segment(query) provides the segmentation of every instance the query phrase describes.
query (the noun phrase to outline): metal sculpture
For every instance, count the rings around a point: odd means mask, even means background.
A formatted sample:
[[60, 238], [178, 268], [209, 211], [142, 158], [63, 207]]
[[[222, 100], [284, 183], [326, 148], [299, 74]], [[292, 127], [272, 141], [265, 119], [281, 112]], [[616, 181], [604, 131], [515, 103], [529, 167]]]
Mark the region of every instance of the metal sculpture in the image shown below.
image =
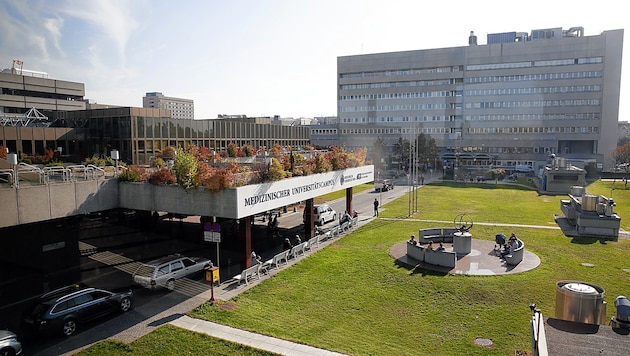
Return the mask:
[[455, 217], [453, 221], [454, 227], [460, 232], [467, 232], [471, 230], [473, 226], [473, 222], [472, 220], [468, 215], [464, 214], [460, 214]]

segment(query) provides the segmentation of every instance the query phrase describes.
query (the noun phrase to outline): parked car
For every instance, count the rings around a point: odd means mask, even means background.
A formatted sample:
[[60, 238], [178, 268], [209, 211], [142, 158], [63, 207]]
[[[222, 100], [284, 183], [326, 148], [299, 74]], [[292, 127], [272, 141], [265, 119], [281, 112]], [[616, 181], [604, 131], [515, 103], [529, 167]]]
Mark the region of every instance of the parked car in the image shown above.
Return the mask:
[[75, 333], [79, 325], [117, 311], [126, 312], [132, 308], [132, 290], [117, 293], [95, 288], [82, 288], [77, 284], [50, 292], [40, 296], [33, 306], [26, 311], [23, 319], [23, 323], [26, 329], [39, 333], [60, 332], [67, 337]]
[[[313, 207], [314, 223], [321, 226], [331, 221], [336, 221], [337, 217], [336, 211], [326, 204], [321, 204], [315, 205]], [[306, 209], [303, 214], [303, 222], [306, 222]]]
[[399, 177], [399, 175], [397, 171], [395, 170], [388, 170], [385, 175], [386, 178], [395, 179]]
[[11, 356], [20, 355], [22, 351], [22, 347], [21, 343], [17, 340], [17, 335], [10, 331], [6, 330], [0, 330], [0, 356]]
[[210, 259], [201, 257], [187, 257], [179, 255], [170, 255], [144, 263], [136, 269], [132, 277], [134, 282], [146, 288], [153, 289], [165, 287], [173, 291], [175, 280], [182, 278], [201, 271], [212, 263]]

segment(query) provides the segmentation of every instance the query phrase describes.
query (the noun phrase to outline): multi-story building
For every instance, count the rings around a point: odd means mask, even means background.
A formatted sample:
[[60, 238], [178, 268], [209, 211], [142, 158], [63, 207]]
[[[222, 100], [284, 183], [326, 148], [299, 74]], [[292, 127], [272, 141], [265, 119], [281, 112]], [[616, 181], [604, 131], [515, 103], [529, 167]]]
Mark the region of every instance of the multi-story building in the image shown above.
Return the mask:
[[54, 111], [63, 110], [61, 111], [84, 110], [86, 106], [84, 101], [85, 89], [83, 83], [73, 82], [61, 80], [49, 79], [47, 73], [43, 72], [11, 68], [0, 71], [0, 116], [16, 118], [23, 116], [34, 107], [43, 114], [47, 116]]
[[[305, 126], [285, 126], [272, 123], [272, 118], [249, 118], [243, 115], [227, 116], [217, 119], [194, 120], [190, 111], [190, 118], [175, 118], [171, 109], [144, 108], [89, 104], [84, 101], [84, 84], [50, 79], [43, 72], [23, 71], [18, 72], [13, 69], [0, 73], [0, 144], [10, 152], [26, 155], [44, 155], [47, 148], [63, 154], [74, 156], [78, 159], [95, 156], [108, 156], [113, 149], [119, 150], [120, 159], [131, 164], [149, 164], [154, 156], [167, 146], [182, 147], [193, 144], [210, 148], [219, 152], [225, 150], [229, 144], [250, 145], [257, 149], [261, 146], [271, 147], [277, 143], [283, 146], [302, 147], [310, 144], [310, 129]], [[86, 104], [91, 108], [86, 110]]]
[[469, 46], [338, 57], [338, 111], [339, 123], [322, 129], [322, 137], [313, 131], [313, 144], [317, 145], [321, 138], [329, 144], [336, 125], [338, 143], [347, 147], [372, 147], [379, 137], [391, 148], [401, 137], [412, 142], [417, 134], [423, 133], [434, 138], [441, 151], [439, 159], [453, 161], [462, 166], [506, 166], [527, 165], [537, 168], [546, 162], [551, 153], [559, 154], [572, 161], [595, 162], [602, 168], [610, 168], [613, 163], [611, 152], [616, 147], [617, 138], [623, 30], [610, 30], [594, 36], [585, 36], [581, 27], [564, 30], [560, 28], [535, 30], [530, 33], [512, 32], [487, 35], [487, 45], [478, 45], [476, 37], [471, 31]]
[[190, 99], [177, 98], [164, 96], [161, 92], [147, 92], [143, 99], [143, 108], [149, 108], [166, 109], [171, 110], [172, 118], [177, 119], [194, 119], [194, 101]]

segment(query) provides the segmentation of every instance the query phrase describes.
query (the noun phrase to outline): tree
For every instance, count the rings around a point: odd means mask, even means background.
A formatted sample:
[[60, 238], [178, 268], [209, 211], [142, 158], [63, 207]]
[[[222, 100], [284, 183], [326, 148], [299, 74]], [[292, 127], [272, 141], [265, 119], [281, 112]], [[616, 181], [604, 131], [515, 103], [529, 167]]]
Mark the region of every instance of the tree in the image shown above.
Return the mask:
[[322, 173], [326, 172], [331, 171], [332, 167], [330, 162], [322, 155], [320, 154], [316, 154], [316, 156], [312, 158], [313, 162], [313, 172], [316, 173]]
[[178, 149], [177, 153], [173, 168], [177, 179], [177, 183], [182, 187], [187, 190], [193, 189], [195, 186], [195, 181], [198, 170], [198, 162], [194, 155], [181, 149]]
[[409, 162], [410, 150], [410, 142], [406, 139], [400, 137], [397, 143], [394, 144], [393, 149], [393, 153], [396, 160], [398, 160], [403, 167], [408, 167]]
[[612, 153], [612, 155], [615, 160], [615, 165], [617, 166], [624, 165], [626, 173], [630, 171], [630, 141], [621, 146], [617, 147]]
[[420, 133], [416, 138], [416, 148], [417, 158], [425, 161], [433, 158], [437, 157], [439, 150], [434, 138], [433, 138], [428, 135], [423, 134], [425, 133]]
[[387, 157], [387, 146], [385, 141], [379, 136], [370, 149], [370, 155], [377, 170], [385, 170], [386, 168], [385, 158]]

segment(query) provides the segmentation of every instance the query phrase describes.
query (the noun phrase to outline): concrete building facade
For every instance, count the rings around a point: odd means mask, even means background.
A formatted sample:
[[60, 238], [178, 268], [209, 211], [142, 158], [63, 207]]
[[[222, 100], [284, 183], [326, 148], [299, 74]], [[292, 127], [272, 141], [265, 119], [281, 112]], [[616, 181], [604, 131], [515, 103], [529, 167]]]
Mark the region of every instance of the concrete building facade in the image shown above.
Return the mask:
[[582, 28], [577, 27], [566, 30], [559, 28], [488, 35], [488, 45], [478, 45], [476, 37], [471, 31], [469, 46], [337, 57], [338, 124], [324, 125], [313, 133], [313, 145], [334, 143], [348, 147], [372, 147], [377, 139], [384, 139], [390, 149], [401, 137], [413, 142], [418, 134], [422, 133], [434, 138], [440, 149], [440, 162], [451, 161], [459, 166], [505, 166], [528, 165], [536, 169], [544, 166], [550, 154], [557, 153], [574, 162], [595, 162], [599, 168], [610, 168], [614, 162], [610, 154], [616, 146], [617, 138], [623, 34], [623, 30], [610, 30], [594, 36], [585, 36]]
[[147, 108], [166, 109], [171, 111], [172, 118], [177, 119], [194, 119], [194, 101], [191, 99], [178, 98], [165, 96], [160, 92], [147, 92], [143, 99], [143, 107]]

